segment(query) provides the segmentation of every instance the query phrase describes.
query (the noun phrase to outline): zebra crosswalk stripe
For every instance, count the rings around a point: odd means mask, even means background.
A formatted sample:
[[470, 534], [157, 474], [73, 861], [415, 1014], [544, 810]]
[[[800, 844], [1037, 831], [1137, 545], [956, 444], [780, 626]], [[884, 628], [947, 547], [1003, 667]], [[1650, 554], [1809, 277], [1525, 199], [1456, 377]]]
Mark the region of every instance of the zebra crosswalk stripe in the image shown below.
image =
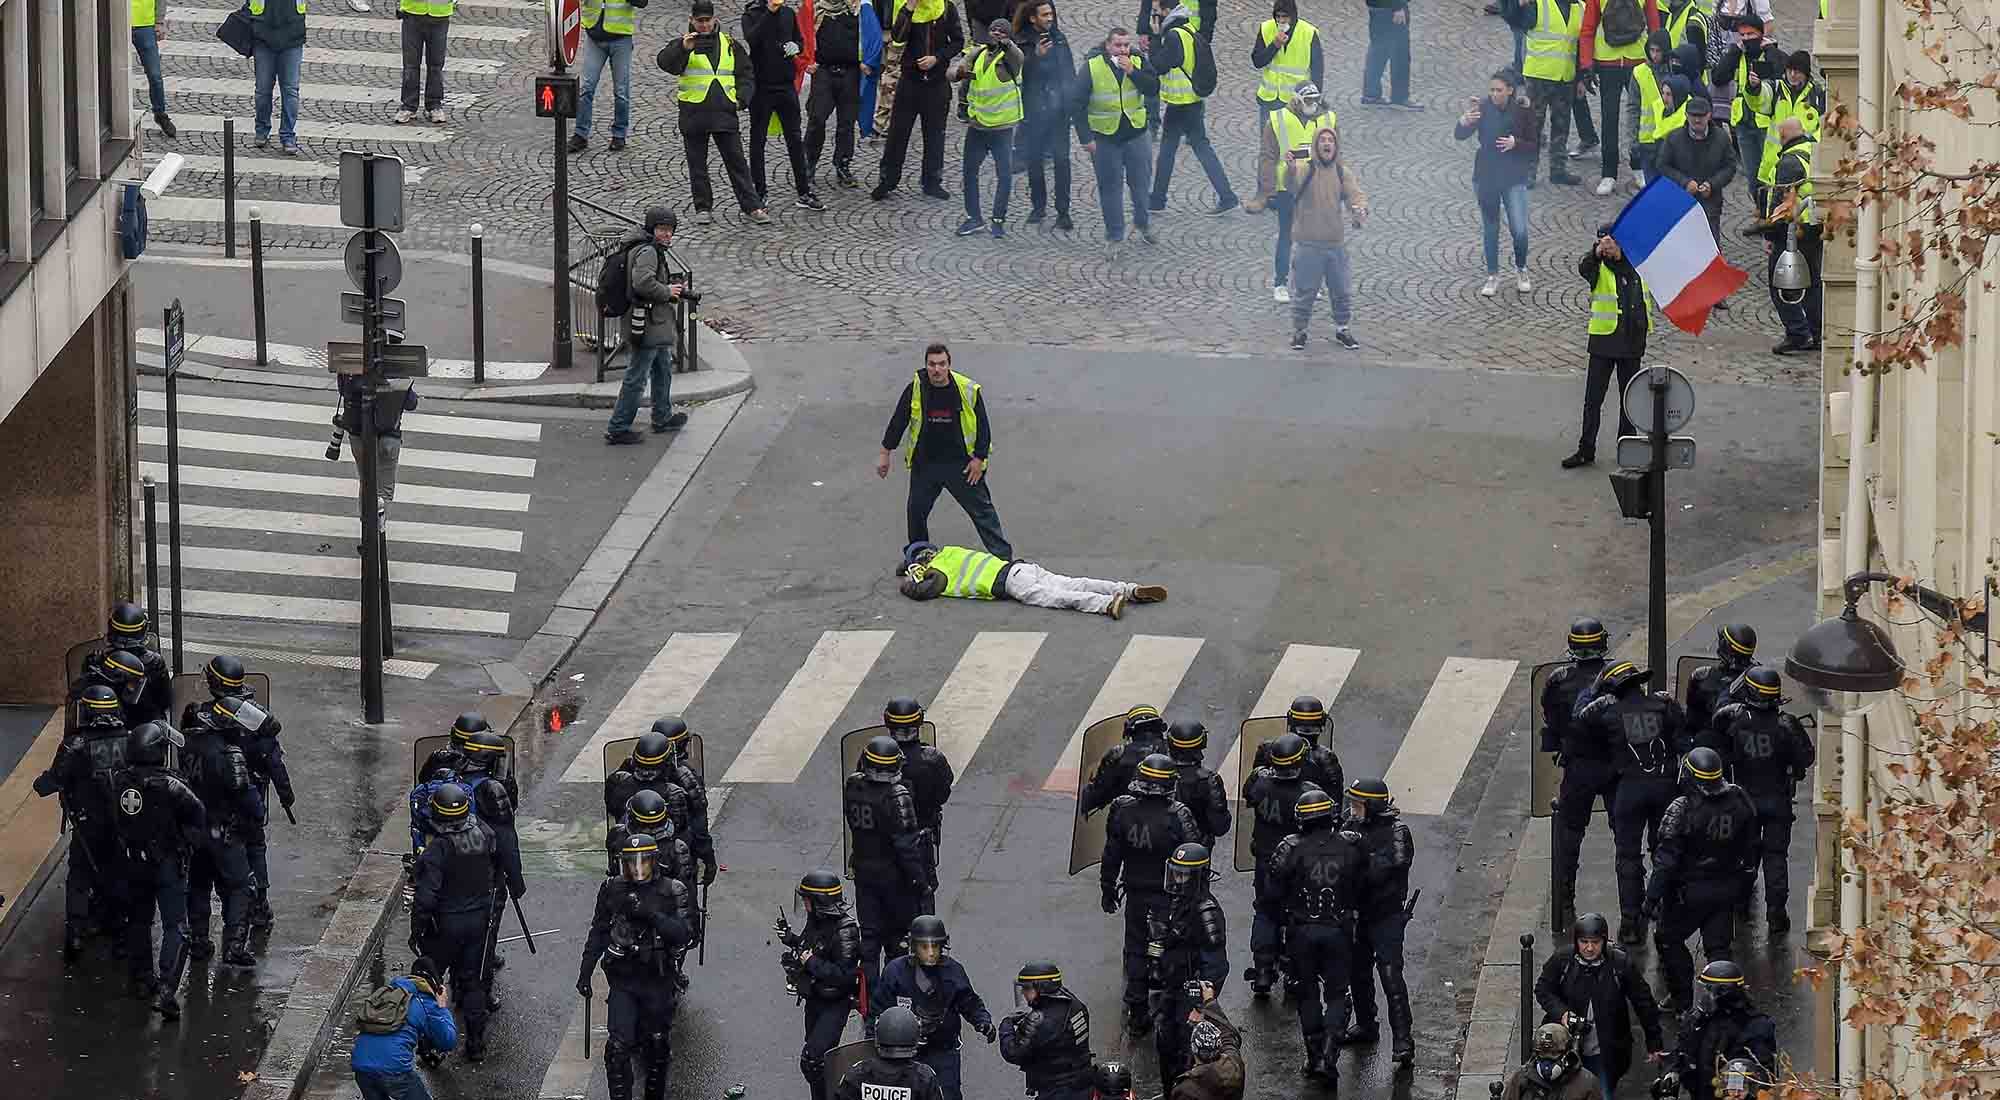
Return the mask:
[[806, 761], [837, 719], [895, 632], [886, 630], [825, 631], [772, 707], [768, 710], [722, 779], [724, 783], [789, 783], [796, 780]]
[[[1296, 696], [1308, 694], [1318, 696], [1330, 711], [1360, 654], [1359, 650], [1332, 646], [1299, 644], [1287, 646], [1255, 705], [1246, 717], [1285, 714]], [[1219, 772], [1232, 799], [1236, 797], [1242, 745], [1239, 737], [1231, 748]]]
[[[183, 503], [181, 510], [182, 526], [237, 531], [251, 530], [280, 535], [304, 535], [351, 540], [360, 538], [360, 522], [357, 514], [333, 514]], [[387, 528], [390, 545], [419, 545], [518, 553], [522, 545], [522, 533], [517, 530], [407, 520], [399, 515]]]
[[662, 715], [684, 713], [741, 636], [735, 633], [674, 633], [659, 650], [568, 766], [560, 782], [590, 784], [602, 781], [600, 756], [606, 742], [643, 733]]
[[[402, 67], [401, 53], [362, 51], [308, 46], [303, 49], [303, 62], [308, 65], [347, 66], [400, 71]], [[192, 41], [174, 39], [158, 43], [162, 57], [194, 59], [218, 59], [240, 64], [243, 59], [232, 48], [218, 41]], [[508, 62], [496, 59], [448, 58], [444, 68], [448, 74], [496, 77]]]
[[[296, 122], [295, 131], [298, 138], [337, 141], [418, 144], [444, 144], [454, 139], [454, 131], [446, 127], [434, 125], [400, 125], [392, 123], [373, 123], [324, 121], [302, 118]], [[211, 133], [223, 133], [226, 118], [217, 115], [175, 114], [173, 120], [178, 130]], [[144, 129], [159, 133], [159, 126], [149, 115], [143, 121]], [[243, 171], [243, 160], [237, 162], [238, 171]]]
[[[324, 460], [324, 443], [320, 441], [272, 436], [209, 431], [183, 428], [177, 434], [179, 447], [184, 450], [244, 454], [293, 459]], [[477, 454], [406, 447], [400, 451], [399, 464], [402, 469], [430, 469], [499, 477], [533, 478], [536, 471], [536, 458], [522, 456]], [[166, 446], [166, 433], [164, 426], [143, 425], [138, 429], [141, 445]]]
[[[301, 105], [329, 103], [393, 106], [401, 103], [400, 87], [395, 83], [367, 86], [326, 83], [302, 82], [300, 92]], [[256, 95], [254, 79], [173, 76], [168, 85], [174, 95], [208, 96], [231, 96], [253, 101]], [[476, 94], [459, 91], [447, 91], [442, 104], [449, 109], [469, 108], [480, 97]], [[135, 104], [144, 105], [147, 90], [143, 82], [134, 82]]]
[[[181, 464], [178, 472], [181, 485], [224, 489], [236, 492], [267, 492], [338, 498], [352, 501], [358, 498], [359, 487], [357, 479]], [[421, 485], [399, 480], [395, 490], [397, 504], [526, 513], [530, 508], [530, 494]], [[141, 472], [164, 484], [168, 478], [165, 462], [141, 462]]]
[[1045, 640], [1046, 633], [983, 631], [974, 638], [927, 709], [927, 716], [937, 725], [940, 749], [956, 769], [965, 770]]
[[1415, 814], [1443, 813], [1471, 756], [1517, 669], [1516, 661], [1453, 657], [1446, 659], [1403, 740], [1384, 779], [1402, 811]]
[[[181, 414], [210, 415], [330, 426], [333, 403], [312, 404], [181, 394], [177, 400]], [[432, 433], [459, 439], [470, 438], [516, 442], [539, 442], [541, 435], [541, 423], [455, 415], [407, 412], [400, 423], [405, 435]], [[143, 389], [138, 393], [141, 410], [165, 411], [165, 394], [157, 390]], [[145, 330], [137, 338], [141, 344], [147, 343]], [[159, 346], [156, 328], [153, 346]], [[196, 342], [190, 342], [191, 354]]]
[[[251, 550], [190, 545], [182, 547], [181, 562], [185, 569], [287, 576], [359, 580], [361, 573], [359, 557], [282, 553], [263, 549]], [[391, 583], [506, 593], [515, 591], [516, 575], [510, 571], [391, 559], [390, 566]]]
[[1164, 711], [1203, 644], [1203, 638], [1133, 635], [1094, 700], [1077, 723], [1063, 753], [1043, 784], [1043, 790], [1055, 793], [1074, 793], [1079, 785], [1078, 758], [1085, 729], [1094, 722], [1143, 703]]
[[[355, 625], [361, 620], [359, 601], [240, 592], [183, 590], [185, 614], [227, 618], [244, 618]], [[508, 632], [509, 614], [503, 611], [393, 603], [392, 612], [397, 630], [495, 634], [504, 635]], [[163, 591], [162, 599], [171, 609], [171, 597]]]

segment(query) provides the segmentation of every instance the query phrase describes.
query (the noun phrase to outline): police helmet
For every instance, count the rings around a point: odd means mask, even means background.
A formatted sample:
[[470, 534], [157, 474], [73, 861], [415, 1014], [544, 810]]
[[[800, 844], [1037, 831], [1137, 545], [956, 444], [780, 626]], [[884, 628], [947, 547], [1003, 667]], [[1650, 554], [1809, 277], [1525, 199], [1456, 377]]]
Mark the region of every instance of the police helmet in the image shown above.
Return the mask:
[[472, 734], [490, 729], [489, 725], [482, 715], [477, 712], [468, 711], [460, 714], [454, 722], [450, 732], [451, 740], [461, 748]]
[[1039, 997], [1062, 993], [1064, 977], [1060, 968], [1054, 961], [1042, 959], [1024, 963], [1017, 974], [1015, 994], [1016, 1005], [1024, 1003], [1026, 993], [1032, 991]]
[[1290, 779], [1298, 776], [1309, 747], [1304, 739], [1296, 733], [1287, 732], [1273, 739], [1269, 744], [1269, 764], [1279, 778]]
[[1713, 960], [1704, 966], [1697, 978], [1697, 992], [1713, 997], [1717, 1004], [1727, 1006], [1740, 1003], [1747, 999], [1746, 975], [1738, 964], [1729, 960]]
[[1317, 744], [1317, 739], [1325, 730], [1328, 722], [1327, 713], [1323, 703], [1317, 696], [1303, 695], [1292, 700], [1287, 715], [1287, 730], [1298, 734], [1313, 743]]
[[1715, 653], [1724, 663], [1738, 666], [1749, 663], [1756, 653], [1757, 637], [1754, 628], [1747, 624], [1736, 623], [1721, 626], [1718, 630]]
[[1199, 719], [1183, 717], [1176, 720], [1168, 726], [1167, 738], [1170, 754], [1175, 760], [1196, 763], [1201, 761], [1208, 743], [1208, 731]]
[[921, 967], [936, 967], [941, 961], [944, 950], [949, 943], [949, 936], [944, 922], [938, 916], [926, 914], [914, 918], [909, 929], [910, 953]]
[[882, 783], [891, 783], [900, 780], [903, 763], [903, 754], [901, 746], [892, 736], [878, 735], [867, 742], [860, 761], [860, 771], [869, 780]]
[[431, 816], [440, 828], [449, 829], [457, 823], [467, 820], [471, 809], [470, 798], [465, 788], [456, 783], [447, 782], [439, 785], [432, 793], [429, 802]]
[[132, 730], [127, 737], [126, 759], [128, 763], [137, 766], [164, 766], [172, 769], [181, 736], [164, 722], [145, 722]]
[[1309, 786], [1303, 789], [1295, 801], [1293, 809], [1295, 819], [1301, 831], [1307, 831], [1331, 823], [1334, 815], [1334, 801], [1327, 793], [1315, 786]]
[[1179, 845], [1171, 855], [1165, 868], [1164, 889], [1168, 895], [1178, 897], [1196, 896], [1205, 891], [1210, 879], [1210, 851], [1205, 845], [1190, 842]]
[[85, 729], [119, 728], [124, 725], [123, 706], [117, 693], [111, 688], [100, 684], [85, 688], [79, 700], [80, 717], [79, 726]]
[[622, 875], [626, 881], [637, 883], [652, 880], [657, 862], [659, 847], [655, 837], [649, 833], [635, 833], [628, 836], [620, 850], [620, 866]]
[[142, 658], [135, 652], [119, 649], [112, 649], [104, 652], [100, 658], [98, 665], [99, 674], [127, 704], [136, 703], [145, 686], [145, 671]]
[[1748, 1096], [1756, 1083], [1757, 1065], [1749, 1058], [1735, 1058], [1730, 1060], [1723, 1066], [1722, 1081], [1722, 1093], [1726, 1096]]
[[924, 709], [915, 699], [907, 697], [895, 697], [884, 708], [884, 722], [893, 737], [901, 743], [910, 744], [919, 740], [924, 719]]
[[1106, 1061], [1094, 1066], [1093, 1085], [1099, 1097], [1109, 1100], [1121, 1100], [1133, 1091], [1133, 1078], [1128, 1064], [1116, 1061]]
[[112, 610], [107, 623], [107, 638], [117, 641], [142, 640], [149, 630], [149, 618], [145, 608], [130, 602], [119, 602]]
[[687, 723], [678, 715], [669, 715], [656, 720], [650, 731], [664, 735], [676, 756], [680, 756], [685, 754], [687, 744], [692, 735]]
[[876, 1021], [875, 1042], [878, 1055], [887, 1060], [907, 1061], [915, 1058], [920, 1041], [921, 1030], [917, 1016], [910, 1008], [898, 1005], [886, 1009]]
[[666, 801], [658, 792], [650, 789], [641, 789], [628, 798], [624, 807], [626, 816], [636, 823], [656, 832], [660, 825], [666, 824], [671, 828], [667, 818], [668, 808]]
[[1731, 694], [1736, 700], [1756, 709], [1767, 710], [1778, 708], [1782, 701], [1782, 681], [1778, 672], [1769, 666], [1755, 665], [1744, 672], [1732, 686]]
[[1533, 1051], [1539, 1058], [1558, 1058], [1567, 1053], [1570, 1047], [1571, 1037], [1569, 1030], [1562, 1023], [1550, 1022], [1540, 1026], [1534, 1034]]
[[473, 767], [491, 767], [495, 761], [491, 758], [505, 753], [506, 745], [502, 735], [489, 729], [476, 732], [466, 738], [462, 747]]
[[1694, 791], [1705, 796], [1712, 796], [1719, 793], [1726, 783], [1723, 777], [1725, 765], [1719, 753], [1712, 748], [1701, 746], [1693, 749], [1682, 758], [1683, 781]]
[[1570, 657], [1576, 660], [1586, 660], [1604, 657], [1608, 649], [1608, 635], [1602, 622], [1595, 617], [1581, 616], [1572, 621], [1567, 634], [1567, 646]]
[[795, 889], [795, 899], [801, 904], [808, 916], [820, 911], [839, 907], [843, 900], [843, 884], [839, 875], [824, 869], [815, 869], [804, 874]]
[[635, 744], [632, 753], [633, 762], [641, 769], [659, 768], [665, 765], [673, 750], [667, 734], [654, 730], [640, 735]]
[[240, 659], [232, 655], [220, 654], [211, 658], [204, 667], [204, 678], [211, 695], [241, 694], [244, 690], [245, 671]]
[[1377, 778], [1358, 778], [1350, 782], [1345, 792], [1348, 817], [1358, 822], [1387, 811], [1393, 806], [1391, 793], [1384, 780]]
[[1649, 670], [1639, 668], [1633, 661], [1621, 661], [1604, 671], [1599, 677], [1598, 688], [1600, 692], [1623, 696], [1628, 688], [1636, 684], [1643, 688], [1650, 676]]
[[1123, 736], [1125, 740], [1146, 739], [1158, 740], [1166, 733], [1166, 727], [1158, 709], [1147, 705], [1137, 705], [1130, 709], [1124, 719]]
[[1142, 797], [1169, 797], [1175, 789], [1178, 774], [1170, 757], [1161, 753], [1150, 753], [1141, 760], [1135, 773], [1127, 788], [1132, 794]]
[[1602, 913], [1588, 912], [1578, 916], [1572, 924], [1572, 943], [1585, 939], [1595, 939], [1603, 943], [1608, 942], [1610, 934], [1610, 927], [1607, 919]]

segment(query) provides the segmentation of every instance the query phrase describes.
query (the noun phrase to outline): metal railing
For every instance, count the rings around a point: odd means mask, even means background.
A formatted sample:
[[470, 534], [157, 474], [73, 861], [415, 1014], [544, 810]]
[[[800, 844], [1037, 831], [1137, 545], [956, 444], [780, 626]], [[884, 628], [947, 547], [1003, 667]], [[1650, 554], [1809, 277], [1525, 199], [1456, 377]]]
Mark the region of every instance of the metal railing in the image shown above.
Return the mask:
[[[570, 292], [576, 341], [596, 354], [595, 380], [601, 383], [624, 349], [623, 326], [619, 318], [602, 316], [595, 295], [605, 262], [617, 253], [627, 230], [640, 228], [642, 223], [625, 214], [571, 194], [569, 216], [589, 246], [572, 262], [566, 274]], [[676, 374], [697, 370], [698, 308], [692, 300], [682, 299], [673, 314], [680, 355], [676, 362]], [[695, 290], [695, 277], [690, 266], [669, 246], [666, 250], [670, 276], [682, 281], [689, 291]], [[577, 208], [589, 211], [610, 222], [593, 225]]]

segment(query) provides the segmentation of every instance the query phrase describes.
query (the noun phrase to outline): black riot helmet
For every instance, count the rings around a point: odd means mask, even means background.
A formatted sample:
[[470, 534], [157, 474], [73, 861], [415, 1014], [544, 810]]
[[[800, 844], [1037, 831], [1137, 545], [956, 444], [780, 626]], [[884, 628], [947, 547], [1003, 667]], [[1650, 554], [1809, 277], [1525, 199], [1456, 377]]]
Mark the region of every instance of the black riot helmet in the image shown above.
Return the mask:
[[1756, 631], [1749, 624], [1725, 624], [1717, 630], [1716, 655], [1725, 666], [1741, 668], [1750, 664], [1754, 658], [1757, 641]]
[[1161, 753], [1150, 753], [1141, 760], [1135, 774], [1128, 784], [1128, 790], [1134, 795], [1141, 797], [1165, 798], [1173, 793], [1179, 776], [1170, 757]]
[[843, 903], [843, 885], [839, 874], [823, 869], [815, 869], [804, 874], [795, 889], [795, 902], [810, 917], [839, 908]]
[[1697, 1009], [1712, 1008], [1733, 1009], [1747, 1004], [1747, 989], [1746, 976], [1740, 965], [1728, 960], [1716, 960], [1707, 963], [1698, 975], [1695, 990]]
[[890, 700], [884, 708], [884, 723], [897, 741], [907, 746], [919, 742], [924, 718], [924, 709], [914, 698], [900, 696]]
[[633, 883], [642, 883], [652, 880], [657, 865], [659, 849], [658, 842], [652, 834], [642, 832], [629, 835], [620, 849], [620, 872], [625, 881]]
[[1190, 763], [1201, 763], [1207, 746], [1208, 734], [1205, 725], [1196, 718], [1179, 718], [1169, 725], [1167, 735], [1170, 756], [1177, 762]]
[[672, 752], [676, 759], [684, 757], [689, 740], [692, 735], [687, 723], [678, 715], [669, 715], [656, 720], [650, 731], [665, 736]]
[[1357, 778], [1349, 784], [1345, 792], [1347, 815], [1352, 821], [1361, 822], [1394, 809], [1391, 793], [1384, 780], [1377, 778]]
[[1782, 702], [1782, 681], [1778, 672], [1769, 666], [1755, 665], [1747, 669], [1732, 686], [1730, 694], [1732, 698], [1750, 707], [1761, 710], [1776, 709]]
[[121, 649], [111, 649], [103, 652], [99, 659], [97, 669], [101, 680], [112, 688], [126, 705], [136, 704], [145, 687], [145, 670], [143, 661], [137, 652]]
[[1063, 984], [1064, 977], [1060, 967], [1052, 960], [1032, 960], [1023, 964], [1017, 975], [1014, 994], [1015, 1006], [1020, 1007], [1027, 1003], [1027, 995], [1031, 993], [1037, 998], [1053, 996], [1069, 996]]
[[1297, 734], [1314, 746], [1328, 727], [1328, 717], [1323, 703], [1317, 696], [1303, 695], [1295, 698], [1288, 709], [1286, 730]]
[[1295, 733], [1287, 732], [1273, 739], [1269, 744], [1269, 762], [1274, 772], [1280, 779], [1292, 779], [1298, 776], [1309, 748], [1304, 738]]
[[146, 722], [132, 730], [127, 737], [126, 760], [131, 765], [163, 767], [173, 771], [177, 766], [178, 751], [183, 742], [180, 734], [164, 722]]
[[914, 918], [909, 929], [909, 951], [920, 967], [934, 968], [942, 962], [944, 950], [949, 945], [949, 936], [944, 921], [935, 915], [925, 914]]
[[465, 788], [456, 783], [442, 783], [434, 790], [429, 801], [430, 812], [434, 825], [441, 831], [454, 831], [470, 820], [471, 801]]
[[112, 644], [142, 643], [149, 629], [149, 617], [145, 608], [130, 602], [120, 602], [113, 607], [107, 623], [106, 637]]
[[1124, 1100], [1133, 1092], [1133, 1080], [1129, 1065], [1114, 1060], [1096, 1064], [1093, 1073], [1093, 1088], [1099, 1100]]
[[654, 730], [643, 734], [638, 738], [632, 752], [633, 762], [642, 770], [659, 768], [665, 765], [672, 752], [671, 742], [665, 733]]
[[506, 751], [506, 745], [501, 735], [489, 729], [474, 733], [465, 739], [462, 749], [466, 756], [468, 772], [492, 774], [497, 768]]
[[1629, 661], [1622, 661], [1603, 671], [1598, 680], [1599, 692], [1624, 697], [1628, 688], [1637, 685], [1642, 691], [1650, 676], [1650, 672]]
[[204, 667], [203, 672], [207, 687], [212, 696], [242, 694], [245, 690], [245, 671], [240, 659], [232, 655], [220, 654], [211, 658]]
[[1164, 889], [1170, 897], [1194, 897], [1206, 892], [1211, 876], [1211, 858], [1209, 849], [1202, 844], [1190, 842], [1179, 845], [1171, 855], [1165, 868]]
[[1294, 803], [1293, 812], [1300, 831], [1313, 831], [1331, 826], [1334, 816], [1334, 802], [1330, 795], [1316, 786], [1308, 785], [1303, 789]]
[[1602, 622], [1595, 617], [1583, 616], [1572, 621], [1567, 634], [1567, 648], [1570, 659], [1580, 661], [1604, 658], [1608, 649], [1608, 635]]
[[1123, 736], [1126, 741], [1145, 739], [1150, 740], [1159, 740], [1165, 735], [1166, 727], [1160, 713], [1156, 708], [1146, 705], [1138, 705], [1131, 708], [1125, 717], [1123, 727]]
[[877, 1054], [884, 1059], [902, 1061], [914, 1060], [920, 1043], [921, 1029], [917, 1016], [910, 1008], [898, 1005], [886, 1009], [876, 1021], [875, 1040]]
[[470, 711], [459, 714], [450, 731], [451, 741], [458, 747], [463, 748], [467, 739], [473, 734], [489, 730], [490, 726], [480, 713]]
[[624, 809], [626, 816], [636, 825], [654, 833], [657, 841], [661, 825], [671, 830], [671, 824], [668, 820], [668, 807], [666, 801], [658, 792], [651, 789], [641, 789], [627, 799]]
[[1682, 781], [1688, 788], [1705, 797], [1712, 797], [1721, 792], [1725, 785], [1724, 774], [1725, 765], [1720, 755], [1715, 749], [1704, 746], [1693, 749], [1681, 759]]
[[99, 684], [85, 688], [79, 700], [79, 729], [115, 729], [124, 727], [123, 706], [117, 693], [110, 687]]
[[879, 735], [870, 739], [865, 746], [858, 768], [867, 780], [879, 783], [893, 783], [900, 780], [903, 763], [902, 746], [891, 736]]

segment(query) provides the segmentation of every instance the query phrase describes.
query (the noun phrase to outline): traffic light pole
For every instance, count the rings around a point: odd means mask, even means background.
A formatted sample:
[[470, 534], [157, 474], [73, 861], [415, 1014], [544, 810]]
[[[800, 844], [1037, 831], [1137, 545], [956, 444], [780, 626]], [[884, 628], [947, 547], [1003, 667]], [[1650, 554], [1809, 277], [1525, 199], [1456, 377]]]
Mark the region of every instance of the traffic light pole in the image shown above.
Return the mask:
[[1672, 690], [1672, 679], [1667, 670], [1666, 565], [1666, 523], [1665, 490], [1668, 455], [1667, 402], [1668, 372], [1665, 367], [1649, 368], [1648, 385], [1652, 394], [1652, 422], [1649, 426], [1652, 453], [1649, 474], [1651, 498], [1649, 572], [1649, 658], [1653, 690]]
[[[555, 286], [553, 308], [554, 326], [551, 364], [554, 369], [569, 369], [573, 364], [573, 332], [569, 278], [570, 257], [568, 203], [568, 120], [558, 113], [554, 119], [554, 245], [553, 268]], [[553, 67], [553, 75], [562, 76], [567, 69], [559, 60]]]
[[383, 682], [383, 638], [380, 620], [383, 564], [381, 556], [377, 460], [378, 448], [375, 402], [376, 382], [383, 374], [381, 299], [383, 295], [377, 259], [383, 250], [379, 233], [375, 228], [375, 187], [364, 187], [364, 222], [369, 228], [365, 259], [365, 305], [363, 313], [364, 372], [355, 382], [359, 390], [359, 429], [361, 592], [360, 602], [361, 684], [365, 722], [379, 725], [384, 719]]

